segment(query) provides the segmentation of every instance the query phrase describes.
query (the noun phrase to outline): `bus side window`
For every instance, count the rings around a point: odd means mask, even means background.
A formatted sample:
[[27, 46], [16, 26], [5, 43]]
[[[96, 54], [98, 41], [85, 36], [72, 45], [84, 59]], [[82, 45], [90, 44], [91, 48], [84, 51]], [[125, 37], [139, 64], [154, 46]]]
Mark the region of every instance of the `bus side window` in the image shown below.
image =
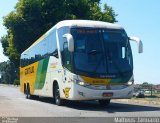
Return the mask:
[[63, 37], [63, 35], [69, 33], [70, 32], [69, 29], [70, 31], [69, 27], [61, 27], [63, 28], [59, 28], [58, 31], [58, 38], [60, 47], [60, 51], [62, 58], [61, 56], [62, 60], [62, 63], [64, 67], [71, 71], [72, 70], [71, 67], [72, 69], [71, 64], [71, 54], [68, 50], [68, 44], [66, 38]]
[[68, 50], [68, 42], [67, 41], [63, 43], [63, 49], [62, 56], [62, 60], [64, 67], [65, 67], [69, 70], [71, 70], [71, 55], [69, 51]]
[[59, 57], [58, 54], [57, 43], [56, 36], [56, 32], [55, 31], [49, 35], [47, 40], [48, 44], [48, 52], [49, 56], [53, 56], [57, 58]]

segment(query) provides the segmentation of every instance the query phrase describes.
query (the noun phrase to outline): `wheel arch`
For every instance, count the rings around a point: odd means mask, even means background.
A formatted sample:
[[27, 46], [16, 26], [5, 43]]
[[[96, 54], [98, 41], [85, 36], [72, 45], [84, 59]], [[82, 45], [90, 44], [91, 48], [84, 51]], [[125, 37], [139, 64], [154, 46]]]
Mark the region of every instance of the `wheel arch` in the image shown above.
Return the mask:
[[26, 83], [24, 83], [24, 87], [23, 90], [24, 88], [23, 92], [25, 93], [27, 88]]
[[54, 93], [55, 91], [54, 90], [56, 85], [60, 86], [59, 85], [57, 80], [54, 80], [52, 86], [53, 84], [52, 89], [52, 93], [54, 98]]

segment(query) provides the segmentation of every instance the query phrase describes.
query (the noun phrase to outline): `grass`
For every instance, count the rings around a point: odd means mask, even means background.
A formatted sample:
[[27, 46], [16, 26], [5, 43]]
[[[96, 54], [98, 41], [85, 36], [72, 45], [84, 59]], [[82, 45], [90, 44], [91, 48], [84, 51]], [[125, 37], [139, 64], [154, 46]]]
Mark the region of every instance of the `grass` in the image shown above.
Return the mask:
[[145, 104], [154, 105], [160, 105], [160, 96], [158, 95], [151, 95], [153, 96], [149, 95], [145, 95], [145, 98], [137, 98], [135, 97], [131, 98], [131, 101], [141, 104]]

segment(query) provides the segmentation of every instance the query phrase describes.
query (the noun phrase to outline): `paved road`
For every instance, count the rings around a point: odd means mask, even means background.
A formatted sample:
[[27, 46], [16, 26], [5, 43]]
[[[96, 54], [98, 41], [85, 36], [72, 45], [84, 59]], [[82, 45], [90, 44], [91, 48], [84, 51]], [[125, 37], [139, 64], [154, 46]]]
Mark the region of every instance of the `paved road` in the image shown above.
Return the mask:
[[119, 116], [125, 117], [123, 116], [132, 117], [137, 117], [141, 116], [145, 117], [152, 116], [160, 116], [160, 107], [156, 106], [150, 106], [136, 105], [130, 104], [116, 103], [116, 100], [111, 101], [111, 104], [107, 107], [100, 107], [97, 102], [69, 102], [64, 106], [58, 106], [53, 103], [52, 104], [52, 99], [46, 98], [42, 98], [35, 100], [31, 100], [25, 99], [25, 96], [21, 93], [20, 92], [18, 87], [0, 85], [0, 116], [19, 117], [121, 117]]

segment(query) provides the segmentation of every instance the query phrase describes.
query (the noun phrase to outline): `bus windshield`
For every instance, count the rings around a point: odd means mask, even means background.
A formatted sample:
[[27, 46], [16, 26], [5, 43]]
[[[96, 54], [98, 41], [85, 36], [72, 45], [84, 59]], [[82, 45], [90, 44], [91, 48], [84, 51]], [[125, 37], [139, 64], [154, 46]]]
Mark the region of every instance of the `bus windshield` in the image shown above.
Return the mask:
[[128, 38], [124, 30], [117, 30], [103, 29], [83, 28], [71, 28], [71, 33], [73, 36], [75, 44], [75, 51], [73, 56], [75, 72], [80, 75], [87, 75], [92, 76], [90, 75], [99, 76], [116, 76], [123, 75], [123, 73], [132, 72], [133, 70], [132, 54], [130, 45], [128, 39]]

